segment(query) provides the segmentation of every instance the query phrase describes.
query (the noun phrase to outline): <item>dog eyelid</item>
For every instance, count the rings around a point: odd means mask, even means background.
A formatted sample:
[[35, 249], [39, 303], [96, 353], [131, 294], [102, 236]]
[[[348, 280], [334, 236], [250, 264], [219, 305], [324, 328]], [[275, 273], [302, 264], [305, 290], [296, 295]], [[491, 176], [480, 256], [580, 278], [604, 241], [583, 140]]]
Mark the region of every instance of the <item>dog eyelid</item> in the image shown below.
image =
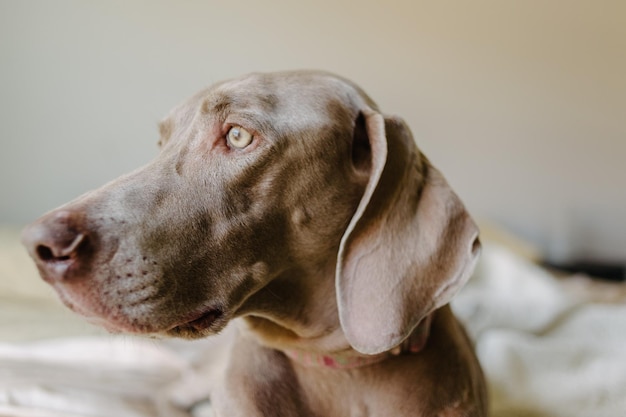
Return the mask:
[[229, 147], [238, 149], [242, 149], [246, 147], [251, 144], [253, 139], [253, 135], [247, 130], [241, 126], [235, 125], [230, 128], [227, 133], [226, 137]]

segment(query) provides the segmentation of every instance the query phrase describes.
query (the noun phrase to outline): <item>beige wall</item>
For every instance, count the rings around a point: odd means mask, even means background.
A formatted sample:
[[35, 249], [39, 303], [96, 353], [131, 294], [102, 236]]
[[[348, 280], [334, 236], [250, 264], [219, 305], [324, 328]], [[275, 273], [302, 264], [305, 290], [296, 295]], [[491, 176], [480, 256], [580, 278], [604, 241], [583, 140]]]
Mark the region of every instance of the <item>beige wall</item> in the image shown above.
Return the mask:
[[445, 174], [477, 217], [490, 219], [531, 240], [553, 257], [586, 256], [626, 260], [626, 1], [509, 0], [477, 1], [286, 1], [164, 1], [0, 0], [0, 222], [22, 223], [80, 193], [150, 160], [156, 154], [156, 122], [176, 103], [210, 82], [248, 72], [296, 68], [320, 68], [337, 72], [360, 83], [386, 112], [402, 115], [412, 127], [418, 143]]

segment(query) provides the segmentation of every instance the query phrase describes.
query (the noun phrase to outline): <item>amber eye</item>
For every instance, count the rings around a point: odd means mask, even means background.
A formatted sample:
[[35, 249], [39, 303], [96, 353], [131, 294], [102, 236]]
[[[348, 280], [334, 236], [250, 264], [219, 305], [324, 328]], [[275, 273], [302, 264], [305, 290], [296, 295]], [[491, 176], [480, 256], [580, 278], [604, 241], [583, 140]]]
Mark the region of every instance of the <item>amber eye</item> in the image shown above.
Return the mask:
[[242, 149], [246, 147], [251, 143], [253, 138], [252, 134], [242, 127], [240, 126], [234, 126], [230, 128], [227, 134], [227, 139], [229, 146], [234, 147], [232, 148]]

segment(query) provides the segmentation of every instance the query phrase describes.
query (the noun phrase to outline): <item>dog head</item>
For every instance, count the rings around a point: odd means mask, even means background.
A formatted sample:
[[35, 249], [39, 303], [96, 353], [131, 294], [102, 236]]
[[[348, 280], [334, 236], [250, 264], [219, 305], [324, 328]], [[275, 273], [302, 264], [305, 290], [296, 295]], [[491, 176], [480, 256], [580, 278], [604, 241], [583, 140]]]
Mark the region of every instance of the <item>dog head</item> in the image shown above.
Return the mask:
[[408, 128], [399, 120], [382, 116], [374, 104], [356, 85], [342, 79], [319, 71], [255, 74], [213, 85], [174, 109], [161, 124], [160, 154], [152, 163], [48, 213], [23, 231], [23, 240], [44, 279], [53, 285], [67, 306], [114, 331], [200, 337], [214, 333], [239, 314], [248, 299], [277, 278], [304, 267], [331, 262], [336, 263], [336, 295], [340, 322], [350, 344], [363, 353], [377, 353], [398, 344], [429, 312], [448, 302], [468, 277], [478, 252], [477, 230], [461, 203], [438, 172], [416, 148]]

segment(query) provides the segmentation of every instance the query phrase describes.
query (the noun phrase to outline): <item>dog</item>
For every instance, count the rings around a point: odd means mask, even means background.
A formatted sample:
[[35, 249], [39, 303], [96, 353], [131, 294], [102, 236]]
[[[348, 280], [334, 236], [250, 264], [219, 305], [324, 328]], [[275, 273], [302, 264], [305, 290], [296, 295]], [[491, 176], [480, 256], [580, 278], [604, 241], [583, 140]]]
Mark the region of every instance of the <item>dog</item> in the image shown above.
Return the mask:
[[407, 125], [400, 118], [384, 116], [361, 88], [346, 79], [316, 70], [274, 73], [257, 73], [212, 85], [172, 110], [160, 125], [160, 153], [154, 161], [41, 217], [23, 231], [22, 238], [40, 273], [69, 308], [113, 332], [194, 339], [218, 334], [233, 320], [239, 323], [217, 382], [211, 386], [211, 404], [217, 417], [409, 416], [470, 417], [487, 415], [485, 382], [471, 343], [447, 304], [469, 278], [480, 252], [479, 229], [441, 174], [418, 149]]

